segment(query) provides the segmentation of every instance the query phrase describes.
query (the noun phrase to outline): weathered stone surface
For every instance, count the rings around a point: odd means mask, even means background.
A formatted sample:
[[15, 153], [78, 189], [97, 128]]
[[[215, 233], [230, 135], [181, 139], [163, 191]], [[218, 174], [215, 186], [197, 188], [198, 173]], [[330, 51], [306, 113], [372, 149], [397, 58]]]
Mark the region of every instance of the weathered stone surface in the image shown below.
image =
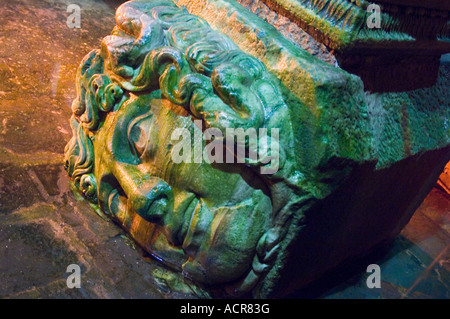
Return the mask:
[[[2, 27], [0, 38], [0, 75], [2, 79], [0, 83], [0, 157], [3, 163], [15, 163], [20, 165], [24, 162], [36, 163], [54, 157], [54, 164], [61, 161], [61, 152], [70, 137], [70, 126], [65, 120], [70, 114], [70, 107], [75, 91], [72, 81], [79, 62], [92, 45], [96, 44], [104, 34], [110, 32], [113, 26], [113, 11], [104, 4], [99, 6], [87, 1], [82, 1], [78, 4], [83, 8], [82, 15], [86, 24], [79, 28], [70, 29], [66, 24], [68, 16], [67, 7], [72, 1], [43, 1], [39, 3], [26, 0], [20, 0], [13, 3], [5, 2], [2, 6], [0, 20]], [[55, 126], [47, 127], [48, 122], [55, 122]], [[40, 116], [35, 116], [38, 109]], [[14, 57], [9, 53], [14, 51]]]
[[[431, 189], [450, 156], [448, 117], [448, 65], [443, 61], [439, 81], [434, 87], [410, 92], [373, 95], [364, 92], [359, 78], [312, 56], [287, 40], [272, 27], [233, 1], [219, 0], [204, 2], [178, 0], [176, 6], [168, 1], [136, 1], [125, 4], [116, 12], [117, 25], [111, 36], [104, 37], [101, 50], [91, 51], [82, 62], [77, 75], [78, 95], [72, 106], [73, 114], [71, 121], [73, 136], [65, 151], [66, 170], [84, 194], [131, 234], [141, 246], [190, 278], [231, 295], [251, 293], [257, 297], [279, 297], [318, 278], [331, 268], [393, 240]], [[248, 161], [245, 165], [211, 165], [207, 162], [175, 163], [173, 156], [175, 145], [169, 138], [177, 128], [185, 128], [194, 135], [203, 133], [194, 120], [223, 133], [228, 128], [279, 128], [281, 138], [275, 139], [281, 150], [279, 171], [265, 175], [258, 171], [263, 162]], [[202, 138], [197, 146], [206, 147]]]
[[319, 42], [310, 35], [299, 26], [288, 18], [272, 10], [263, 2], [259, 0], [238, 0], [237, 2], [250, 11], [274, 27], [286, 38], [291, 41], [299, 47], [316, 57], [333, 66], [337, 64], [337, 61], [332, 51], [323, 44]]
[[[351, 73], [357, 74], [363, 79], [366, 89], [375, 92], [393, 91], [397, 92], [435, 85], [439, 66], [439, 59], [442, 54], [450, 52], [450, 45], [448, 41], [448, 35], [449, 5], [443, 2], [395, 1], [384, 1], [322, 0], [318, 1], [302, 0], [297, 1], [285, 0], [261, 0], [274, 11], [288, 18], [295, 23], [321, 43], [332, 49], [338, 61], [340, 66]], [[380, 24], [374, 25], [374, 4], [378, 11], [376, 18]], [[248, 2], [242, 2], [245, 6], [249, 7]]]
[[[67, 16], [66, 7], [70, 1], [58, 0], [45, 1], [17, 0], [2, 5], [0, 23], [2, 31], [0, 35], [0, 67], [13, 70], [0, 81], [0, 111], [8, 110], [0, 115], [0, 292], [1, 298], [192, 298], [208, 297], [174, 272], [164, 268], [156, 260], [145, 257], [119, 228], [101, 217], [75, 193], [69, 191], [67, 174], [62, 171], [63, 151], [61, 147], [70, 137], [70, 127], [67, 119], [71, 114], [70, 106], [75, 95], [74, 77], [79, 60], [93, 47], [97, 47], [102, 39], [114, 26], [114, 11], [106, 5], [118, 5], [120, 1], [78, 0], [82, 10], [82, 29], [69, 30], [65, 24]], [[388, 255], [381, 259], [369, 259], [356, 272], [347, 266], [332, 277], [325, 278], [327, 293], [317, 295], [314, 287], [308, 286], [300, 294], [289, 295], [295, 298], [448, 298], [450, 255], [446, 247], [449, 243], [449, 202], [435, 189], [421, 206]], [[82, 267], [82, 290], [66, 288], [66, 261], [77, 261]], [[366, 285], [367, 274], [364, 268], [370, 263], [379, 263], [382, 270], [382, 289], [368, 289]], [[56, 93], [63, 100], [46, 98], [52, 95], [52, 85], [42, 85], [55, 72], [57, 61], [62, 61]], [[29, 114], [45, 114], [46, 121], [39, 121], [39, 126], [31, 129], [28, 122], [20, 119], [23, 113], [33, 122], [38, 119]], [[355, 274], [356, 278], [335, 286], [345, 272]], [[48, 64], [36, 57], [55, 57]], [[12, 83], [9, 78], [17, 79], [21, 82], [4, 90]], [[36, 240], [30, 246], [25, 241]], [[34, 258], [24, 252], [33, 252]], [[426, 95], [425, 101], [434, 95]], [[27, 143], [28, 138], [36, 144]], [[41, 30], [42, 22], [47, 27]], [[396, 156], [401, 156], [400, 147]], [[1, 122], [7, 117], [6, 124]]]
[[[205, 292], [191, 284], [181, 276], [159, 264], [149, 256], [145, 257], [142, 251], [114, 224], [103, 216], [97, 214], [91, 206], [69, 187], [69, 180], [60, 165], [46, 167], [53, 172], [49, 176], [58, 179], [56, 184], [51, 185], [52, 192], [46, 193], [47, 183], [40, 184], [39, 180], [28, 180], [29, 184], [41, 189], [46, 200], [30, 198], [33, 203], [22, 202], [21, 207], [0, 216], [0, 297], [5, 298], [195, 298], [208, 296]], [[81, 289], [69, 289], [66, 280], [70, 273], [65, 270], [71, 263], [81, 267]], [[8, 180], [13, 177], [17, 183], [24, 182], [23, 178], [11, 175], [11, 171], [4, 171], [1, 176]], [[22, 199], [37, 192], [32, 190], [21, 190]], [[1, 204], [6, 204], [7, 200], [2, 196]]]
[[[32, 182], [31, 178], [28, 174], [29, 170], [17, 170], [17, 166], [0, 164], [0, 198], [9, 198], [0, 203], [0, 214], [6, 214], [14, 210], [23, 206], [28, 206], [35, 202], [43, 199], [37, 188]], [[27, 197], [23, 198], [22, 194], [29, 194]]]
[[[450, 61], [442, 58], [436, 85], [430, 88], [426, 88], [399, 93], [378, 93], [366, 95], [366, 102], [373, 134], [373, 143], [374, 153], [378, 161], [377, 167], [384, 167], [394, 163], [408, 156], [419, 154], [431, 149], [445, 148], [449, 144], [450, 132], [448, 121], [450, 114], [450, 92], [449, 88], [450, 72]], [[443, 157], [444, 164], [447, 159]]]
[[[273, 280], [280, 288], [272, 286], [270, 280], [266, 281], [267, 285], [263, 289], [263, 293], [272, 296], [281, 296], [287, 291], [303, 286], [324, 274], [323, 270], [332, 268], [346, 261], [349, 255], [362, 256], [381, 246], [389, 243], [394, 240], [401, 230], [406, 225], [413, 214], [435, 183], [443, 166], [450, 156], [450, 148], [444, 149], [406, 158], [384, 169], [375, 169], [369, 165], [363, 166], [354, 170], [345, 182], [329, 196], [306, 211], [304, 221], [293, 224], [290, 229], [301, 228], [287, 245], [285, 259], [279, 262], [280, 268], [272, 272]], [[292, 276], [298, 273], [303, 275]]]

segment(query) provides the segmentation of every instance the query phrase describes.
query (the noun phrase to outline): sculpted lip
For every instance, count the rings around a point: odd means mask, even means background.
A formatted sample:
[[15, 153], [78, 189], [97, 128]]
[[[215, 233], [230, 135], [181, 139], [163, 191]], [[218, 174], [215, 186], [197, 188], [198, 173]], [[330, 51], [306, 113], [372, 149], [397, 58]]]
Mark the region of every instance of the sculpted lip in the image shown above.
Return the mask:
[[191, 201], [185, 210], [183, 215], [182, 222], [180, 229], [177, 236], [178, 243], [182, 244], [184, 247], [184, 243], [187, 235], [190, 228], [191, 222], [193, 218], [194, 214], [199, 203], [199, 199], [196, 197], [194, 195]]
[[193, 259], [195, 259], [197, 255], [200, 248], [204, 242], [205, 238], [209, 232], [213, 219], [213, 215], [205, 203], [202, 198], [196, 198], [190, 207], [194, 207], [191, 214], [189, 219], [188, 216], [185, 216], [185, 225], [188, 224], [187, 231], [184, 237], [182, 247], [186, 255]]
[[182, 247], [186, 254], [190, 257], [194, 258], [197, 253], [199, 247], [203, 238], [203, 231], [202, 227], [203, 221], [202, 222], [203, 217], [201, 212], [203, 207], [199, 199], [195, 197], [195, 198], [191, 203], [187, 212], [191, 213], [184, 216], [184, 222], [181, 233], [183, 241], [182, 243]]

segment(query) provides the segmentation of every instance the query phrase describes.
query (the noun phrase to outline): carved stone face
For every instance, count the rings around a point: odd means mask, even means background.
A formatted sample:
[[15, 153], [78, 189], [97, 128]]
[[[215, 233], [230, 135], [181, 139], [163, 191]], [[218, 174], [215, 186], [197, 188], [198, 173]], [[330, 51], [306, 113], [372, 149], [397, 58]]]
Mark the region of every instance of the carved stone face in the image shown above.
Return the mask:
[[203, 161], [199, 163], [176, 163], [172, 160], [171, 149], [176, 142], [171, 139], [172, 133], [175, 129], [184, 128], [196, 134], [203, 134], [193, 123], [192, 116], [185, 114], [177, 114], [177, 106], [152, 94], [144, 97], [131, 96], [117, 112], [109, 114], [104, 126], [99, 131], [95, 141], [96, 175], [98, 186], [98, 197], [101, 207], [113, 216], [129, 215], [127, 210], [131, 208], [147, 221], [161, 226], [169, 242], [175, 247], [181, 247], [185, 255], [183, 269], [186, 275], [203, 282], [222, 283], [241, 276], [247, 271], [255, 253], [256, 244], [268, 226], [272, 209], [270, 199], [263, 191], [268, 191], [262, 180], [252, 171], [244, 166], [231, 165], [218, 168]]
[[[285, 230], [284, 223], [289, 217], [286, 204], [293, 196], [283, 182], [294, 175], [291, 163], [285, 159], [292, 156], [292, 148], [285, 148], [286, 141], [292, 140], [289, 113], [276, 80], [258, 60], [241, 52], [231, 40], [210, 28], [207, 23], [168, 2], [161, 6], [151, 2], [126, 2], [117, 12], [118, 25], [111, 36], [104, 38], [101, 51], [92, 51], [81, 64], [77, 78], [78, 95], [73, 104], [72, 126], [74, 136], [65, 149], [66, 168], [78, 187], [107, 214], [122, 225], [142, 246], [163, 261], [181, 269], [188, 277], [206, 284], [231, 284], [232, 290], [249, 291], [267, 270]], [[269, 156], [265, 148], [246, 141], [241, 142], [249, 151], [242, 156], [258, 155], [250, 161], [220, 163], [196, 158], [195, 149], [203, 149], [226, 138], [228, 129], [280, 130], [280, 136], [272, 134], [264, 136], [272, 150]], [[174, 159], [179, 139], [173, 137], [181, 130], [187, 133], [193, 152], [189, 161], [178, 161]], [[261, 168], [268, 168], [272, 162], [276, 157], [277, 169], [268, 175], [261, 174]], [[236, 157], [234, 148], [224, 147], [224, 156]], [[221, 136], [208, 134], [209, 129], [215, 129]]]
[[[147, 251], [192, 279], [234, 296], [249, 292], [258, 297], [279, 297], [297, 287], [308, 283], [338, 264], [391, 240], [413, 213], [414, 205], [432, 184], [433, 177], [448, 152], [442, 133], [447, 127], [440, 116], [445, 109], [424, 106], [420, 97], [436, 95], [443, 87], [445, 75], [439, 85], [427, 91], [407, 92], [383, 96], [364, 91], [362, 80], [342, 70], [319, 61], [283, 39], [280, 34], [233, 1], [175, 0], [213, 23], [215, 29], [224, 31], [231, 39], [210, 27], [205, 21], [167, 0], [141, 0], [124, 3], [116, 12], [117, 25], [110, 36], [103, 38], [101, 49], [90, 52], [81, 64], [77, 77], [77, 97], [73, 104], [73, 137], [65, 149], [66, 169], [77, 187], [106, 214], [118, 223]], [[227, 137], [228, 130], [265, 130], [272, 133], [263, 137], [271, 146], [269, 156], [264, 145], [236, 141]], [[203, 151], [222, 140], [226, 142], [224, 156], [246, 160], [224, 163], [206, 161]], [[406, 198], [402, 187], [386, 187], [385, 181], [401, 181], [406, 176], [414, 176], [418, 186], [410, 187]], [[179, 129], [188, 134], [189, 161], [178, 161], [180, 137]], [[436, 126], [423, 144], [419, 136], [428, 129], [419, 116], [427, 113]], [[409, 113], [407, 141], [400, 139], [406, 127], [396, 119], [404, 117], [406, 108]], [[405, 151], [403, 146], [411, 143], [412, 149], [425, 151], [423, 160]], [[423, 174], [405, 174], [425, 162]], [[244, 146], [245, 152], [240, 155], [233, 146]], [[203, 155], [197, 162], [195, 153], [197, 147]], [[274, 159], [276, 171], [262, 170], [271, 166]], [[408, 178], [403, 183], [407, 190], [412, 180]], [[221, 135], [211, 134], [210, 129], [218, 131]], [[430, 159], [439, 165], [427, 165]]]

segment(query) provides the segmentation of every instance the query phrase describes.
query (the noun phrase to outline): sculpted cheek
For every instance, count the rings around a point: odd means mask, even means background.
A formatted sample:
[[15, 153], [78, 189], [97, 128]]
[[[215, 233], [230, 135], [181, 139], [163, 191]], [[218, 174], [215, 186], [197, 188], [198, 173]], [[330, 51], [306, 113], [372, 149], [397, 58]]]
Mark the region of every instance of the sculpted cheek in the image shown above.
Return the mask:
[[[256, 191], [253, 198], [246, 200], [235, 206], [218, 208], [214, 213], [214, 217], [209, 231], [204, 240], [202, 245], [199, 250], [195, 259], [188, 261], [184, 266], [183, 270], [187, 275], [205, 283], [213, 278], [215, 282], [225, 282], [239, 278], [247, 272], [248, 272], [255, 254], [255, 248], [264, 231], [267, 227], [271, 210], [271, 204], [269, 198], [264, 195], [261, 191]], [[203, 280], [200, 276], [204, 276]]]

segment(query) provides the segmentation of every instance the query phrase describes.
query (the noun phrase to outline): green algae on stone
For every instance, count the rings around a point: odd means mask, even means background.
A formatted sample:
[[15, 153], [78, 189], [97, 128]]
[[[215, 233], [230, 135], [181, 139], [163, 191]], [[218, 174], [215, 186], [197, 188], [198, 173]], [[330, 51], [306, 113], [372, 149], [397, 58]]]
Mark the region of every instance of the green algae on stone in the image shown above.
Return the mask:
[[[305, 285], [336, 265], [390, 240], [400, 231], [431, 186], [434, 178], [450, 153], [447, 140], [438, 132], [429, 144], [414, 138], [414, 123], [402, 116], [405, 111], [417, 118], [411, 106], [399, 107], [406, 95], [369, 96], [363, 92], [363, 83], [358, 77], [317, 59], [285, 39], [272, 27], [234, 2], [227, 0], [163, 1], [133, 1], [123, 4], [116, 13], [117, 25], [111, 34], [103, 39], [100, 49], [91, 51], [82, 61], [77, 74], [77, 98], [73, 101], [71, 124], [73, 136], [65, 148], [65, 167], [77, 188], [104, 213], [120, 225], [149, 253], [196, 283], [224, 291], [229, 296], [252, 294], [257, 297], [279, 296], [300, 285]], [[216, 162], [196, 157], [195, 149], [203, 150], [215, 143], [228, 140], [228, 129], [271, 131], [264, 139], [274, 152], [268, 156], [267, 149], [248, 140], [232, 140], [231, 162]], [[414, 153], [416, 145], [405, 149], [406, 139], [419, 144], [424, 156]], [[235, 150], [235, 145], [249, 148], [241, 155]], [[187, 142], [192, 152], [180, 147], [180, 139]], [[380, 124], [374, 116], [386, 114], [386, 121]], [[276, 171], [262, 172], [276, 163]], [[424, 168], [415, 175], [408, 176], [418, 167]]]

